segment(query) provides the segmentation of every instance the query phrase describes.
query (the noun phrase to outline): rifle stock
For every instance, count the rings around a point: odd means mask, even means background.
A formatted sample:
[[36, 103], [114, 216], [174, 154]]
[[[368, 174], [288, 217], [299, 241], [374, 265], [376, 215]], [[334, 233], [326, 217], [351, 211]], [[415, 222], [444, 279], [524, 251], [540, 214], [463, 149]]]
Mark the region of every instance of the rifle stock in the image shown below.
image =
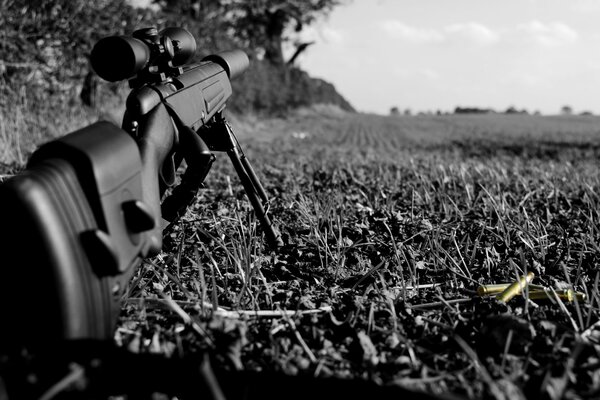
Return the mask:
[[1, 345], [30, 344], [42, 345], [65, 339], [94, 338], [110, 338], [113, 330], [120, 297], [140, 260], [139, 255], [147, 240], [146, 235], [134, 232], [127, 227], [124, 206], [141, 198], [141, 163], [135, 142], [119, 128], [109, 123], [96, 123], [42, 147], [32, 156], [24, 172], [0, 185], [0, 209], [4, 226], [0, 233], [0, 244], [3, 249], [2, 278], [4, 288], [0, 293], [0, 308], [10, 329], [0, 329]]

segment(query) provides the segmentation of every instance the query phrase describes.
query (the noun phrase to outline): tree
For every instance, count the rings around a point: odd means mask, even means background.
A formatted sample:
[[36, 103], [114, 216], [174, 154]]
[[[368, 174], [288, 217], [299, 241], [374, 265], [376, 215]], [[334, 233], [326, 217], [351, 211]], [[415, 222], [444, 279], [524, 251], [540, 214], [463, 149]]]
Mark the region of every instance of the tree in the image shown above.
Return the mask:
[[[64, 100], [71, 97], [71, 91], [75, 91], [85, 78], [90, 70], [87, 56], [97, 40], [104, 36], [131, 33], [132, 28], [139, 24], [155, 20], [154, 14], [149, 10], [142, 11], [133, 9], [125, 0], [98, 0], [94, 2], [83, 0], [0, 0], [0, 22], [3, 38], [0, 42], [0, 58], [5, 67], [0, 76], [0, 105], [4, 103], [8, 97], [3, 95], [1, 91], [6, 89], [19, 90], [25, 84], [28, 92], [42, 98], [50, 94], [57, 96], [62, 93]], [[82, 94], [83, 100], [89, 104], [93, 102], [95, 89], [93, 81], [88, 79], [86, 93]]]
[[155, 3], [158, 3], [165, 11], [182, 16], [188, 16], [195, 19], [200, 19], [203, 9], [213, 4], [206, 4], [208, 3], [213, 3], [199, 0], [175, 0], [157, 1], [155, 0]]
[[528, 113], [527, 109], [519, 110], [513, 106], [509, 106], [505, 112], [505, 114], [520, 114], [527, 115]]
[[561, 114], [564, 115], [571, 115], [573, 114], [573, 110], [571, 106], [567, 105], [566, 105], [561, 108]]
[[312, 23], [320, 16], [326, 15], [336, 6], [341, 4], [342, 0], [226, 0], [222, 2], [231, 30], [237, 38], [241, 40], [245, 47], [262, 51], [265, 59], [276, 65], [285, 65], [282, 44], [290, 38], [286, 36], [286, 30], [292, 26], [297, 33], [301, 31], [305, 25]]

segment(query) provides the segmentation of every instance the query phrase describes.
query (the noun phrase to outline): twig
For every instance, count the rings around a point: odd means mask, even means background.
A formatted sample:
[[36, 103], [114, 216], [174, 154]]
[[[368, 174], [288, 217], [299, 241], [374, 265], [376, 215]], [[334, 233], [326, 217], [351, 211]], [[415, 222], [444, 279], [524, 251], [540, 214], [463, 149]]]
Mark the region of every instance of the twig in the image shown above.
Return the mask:
[[230, 317], [234, 317], [236, 314], [240, 316], [245, 316], [268, 317], [275, 318], [284, 315], [287, 317], [299, 315], [307, 315], [324, 313], [328, 313], [332, 311], [332, 308], [329, 306], [324, 306], [316, 309], [295, 311], [291, 310], [281, 310], [277, 311], [269, 310], [233, 310], [226, 313]]
[[428, 289], [442, 286], [444, 284], [434, 283], [432, 284], [409, 285], [404, 288], [400, 286], [389, 287], [386, 289], [390, 294], [395, 296], [397, 297], [406, 292], [407, 291], [417, 290], [424, 289]]
[[[438, 287], [444, 285], [440, 283], [433, 283], [431, 284], [424, 284], [412, 285], [406, 286], [405, 290], [413, 290], [422, 289], [433, 288]], [[403, 289], [400, 287], [393, 287], [388, 289], [392, 290], [397, 289]]]
[[470, 298], [466, 298], [462, 299], [458, 299], [446, 300], [437, 302], [427, 303], [415, 305], [408, 305], [406, 306], [412, 309], [422, 309], [433, 308], [441, 306], [443, 306], [451, 304], [457, 304], [464, 303], [472, 301], [472, 299]]
[[[325, 306], [314, 309], [306, 310], [230, 310], [220, 307], [213, 311], [213, 315], [225, 318], [230, 318], [234, 319], [242, 317], [252, 317], [275, 318], [285, 316], [290, 317], [300, 315], [308, 315], [324, 313], [329, 313], [333, 310], [331, 306]], [[138, 304], [143, 303], [152, 307], [164, 309], [170, 309], [181, 315], [180, 312], [174, 309], [173, 304], [182, 311], [182, 307], [201, 307], [212, 308], [212, 304], [205, 301], [177, 301], [170, 298], [168, 300], [163, 297], [163, 299], [149, 298], [130, 298], [126, 300], [126, 304]]]
[[169, 272], [164, 268], [163, 268], [151, 260], [149, 260], [150, 264], [168, 277], [185, 295], [188, 299], [189, 299], [193, 298], [192, 294], [189, 292], [178, 278]]
[[73, 384], [78, 381], [85, 377], [85, 369], [81, 366], [75, 363], [68, 365], [71, 370], [67, 375], [48, 389], [39, 399], [42, 400], [49, 400], [54, 398]]
[[191, 326], [193, 330], [199, 334], [201, 338], [208, 342], [212, 342], [212, 340], [198, 323], [193, 320], [191, 316], [180, 307], [171, 297], [167, 295], [161, 290], [159, 290], [159, 294], [165, 301], [170, 308], [182, 318], [185, 323]]
[[297, 340], [302, 348], [309, 358], [312, 363], [317, 363], [317, 358], [304, 340], [297, 329], [295, 324], [293, 320], [286, 314], [282, 312], [281, 315], [286, 321], [292, 330]]
[[[171, 299], [170, 302], [163, 299], [151, 298], [135, 297], [137, 298], [130, 298], [124, 301], [127, 304], [143, 304], [151, 307], [165, 309], [171, 309], [170, 303], [172, 302], [176, 304], [181, 307], [196, 307], [198, 306], [212, 309], [212, 303], [205, 301], [189, 301], [175, 300]], [[217, 311], [223, 311], [227, 312], [230, 311], [218, 306]]]

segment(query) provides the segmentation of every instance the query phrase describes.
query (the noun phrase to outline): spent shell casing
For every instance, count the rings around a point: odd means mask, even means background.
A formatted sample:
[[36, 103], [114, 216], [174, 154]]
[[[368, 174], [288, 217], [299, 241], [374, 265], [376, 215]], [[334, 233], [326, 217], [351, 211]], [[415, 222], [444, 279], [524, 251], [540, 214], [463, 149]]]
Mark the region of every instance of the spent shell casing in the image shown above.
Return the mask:
[[[555, 291], [556, 295], [562, 300], [569, 302], [574, 302], [576, 298], [577, 302], [582, 302], [586, 300], [586, 296], [585, 293], [575, 291], [571, 289], [564, 290]], [[534, 300], [540, 300], [555, 299], [554, 293], [549, 290], [534, 290], [529, 290], [529, 299]]]
[[477, 288], [477, 291], [478, 295], [482, 297], [497, 294], [502, 292], [511, 284], [509, 283], [501, 283], [503, 284], [498, 284], [482, 285]]
[[535, 276], [533, 272], [528, 272], [527, 275], [523, 276], [517, 281], [512, 283], [503, 291], [496, 297], [499, 301], [503, 302], [507, 302], [517, 295], [520, 294], [527, 284], [531, 282]]
[[[477, 294], [482, 297], [492, 295], [496, 295], [502, 292], [512, 284], [510, 283], [502, 283], [498, 284], [482, 285], [477, 288]], [[541, 285], [537, 285], [529, 284], [530, 290], [536, 289], [537, 290], [543, 290], [546, 288]]]

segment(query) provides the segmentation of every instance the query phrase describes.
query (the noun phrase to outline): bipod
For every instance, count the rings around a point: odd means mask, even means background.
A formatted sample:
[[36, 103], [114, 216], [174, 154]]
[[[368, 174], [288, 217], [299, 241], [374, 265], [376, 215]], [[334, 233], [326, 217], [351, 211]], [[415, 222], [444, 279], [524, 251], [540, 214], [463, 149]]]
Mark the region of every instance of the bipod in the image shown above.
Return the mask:
[[214, 121], [200, 129], [198, 133], [202, 139], [208, 146], [211, 151], [217, 151], [226, 152], [230, 159], [243, 186], [247, 196], [252, 206], [264, 232], [269, 246], [274, 249], [283, 246], [283, 242], [280, 234], [273, 224], [268, 215], [269, 207], [270, 203], [267, 195], [261, 183], [244, 153], [233, 131], [221, 113], [215, 116]]

